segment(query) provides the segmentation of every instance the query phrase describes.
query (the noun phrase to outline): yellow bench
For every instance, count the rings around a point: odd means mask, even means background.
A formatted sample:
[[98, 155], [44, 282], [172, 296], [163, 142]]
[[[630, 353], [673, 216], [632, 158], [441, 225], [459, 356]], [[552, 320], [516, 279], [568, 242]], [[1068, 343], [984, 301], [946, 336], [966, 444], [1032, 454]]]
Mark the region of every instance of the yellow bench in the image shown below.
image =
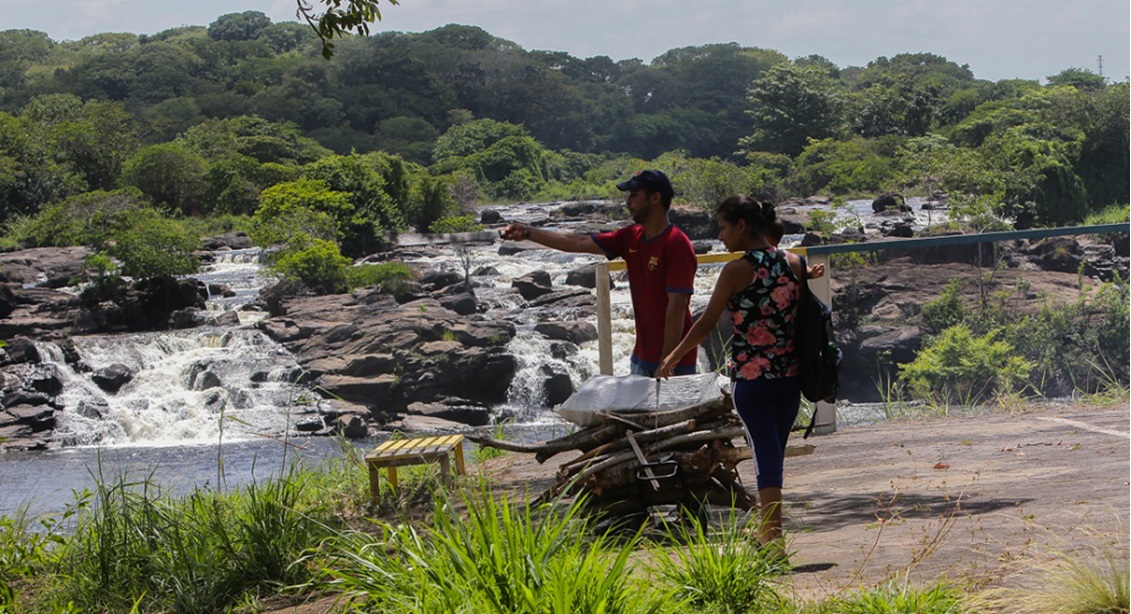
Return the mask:
[[378, 471], [382, 466], [387, 468], [389, 481], [393, 488], [397, 486], [397, 467], [433, 462], [439, 462], [443, 479], [445, 484], [451, 484], [449, 453], [454, 451], [456, 471], [459, 475], [465, 475], [465, 467], [462, 443], [464, 435], [448, 435], [434, 437], [394, 440], [386, 441], [367, 454], [365, 458], [368, 470], [371, 494], [375, 501], [379, 493]]

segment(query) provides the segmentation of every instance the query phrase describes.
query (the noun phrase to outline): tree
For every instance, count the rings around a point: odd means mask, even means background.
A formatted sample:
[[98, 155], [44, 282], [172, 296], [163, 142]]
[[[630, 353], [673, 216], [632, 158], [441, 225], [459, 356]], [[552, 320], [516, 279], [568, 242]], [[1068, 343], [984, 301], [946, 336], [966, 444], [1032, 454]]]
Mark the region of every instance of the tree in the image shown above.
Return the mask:
[[384, 178], [358, 154], [347, 156], [329, 156], [307, 166], [305, 173], [307, 178], [324, 182], [330, 189], [347, 195], [351, 206], [336, 210], [335, 215], [340, 233], [343, 254], [356, 257], [370, 253], [385, 242], [385, 234], [402, 230], [404, 223], [403, 217], [385, 188]]
[[739, 142], [748, 151], [765, 151], [795, 156], [803, 150], [809, 139], [821, 139], [833, 136], [841, 125], [842, 101], [834, 83], [824, 68], [817, 65], [800, 66], [789, 63], [781, 63], [769, 69], [753, 83], [749, 96], [752, 107], [748, 112], [754, 121], [754, 133]]
[[149, 199], [156, 204], [164, 205], [190, 216], [203, 212], [205, 184], [204, 178], [207, 168], [205, 160], [177, 143], [147, 146], [136, 153], [123, 167], [122, 183], [136, 187]]
[[219, 41], [245, 41], [258, 39], [272, 22], [264, 13], [257, 11], [246, 11], [241, 13], [232, 13], [221, 16], [208, 26], [208, 34], [211, 39]]
[[1055, 75], [1047, 77], [1049, 85], [1054, 86], [1069, 86], [1074, 87], [1079, 90], [1102, 90], [1105, 86], [1105, 78], [1088, 70], [1077, 68], [1069, 68]]
[[498, 141], [510, 136], [525, 137], [530, 136], [529, 132], [522, 126], [492, 119], [480, 119], [453, 126], [437, 139], [433, 151], [434, 160], [440, 161], [446, 158], [456, 156], [468, 156], [484, 150]]
[[347, 194], [331, 190], [326, 182], [312, 179], [301, 179], [296, 181], [277, 184], [263, 191], [260, 199], [261, 203], [254, 215], [249, 235], [256, 245], [264, 247], [291, 243], [303, 248], [315, 239], [337, 241], [339, 234], [336, 220], [346, 212], [353, 211]]

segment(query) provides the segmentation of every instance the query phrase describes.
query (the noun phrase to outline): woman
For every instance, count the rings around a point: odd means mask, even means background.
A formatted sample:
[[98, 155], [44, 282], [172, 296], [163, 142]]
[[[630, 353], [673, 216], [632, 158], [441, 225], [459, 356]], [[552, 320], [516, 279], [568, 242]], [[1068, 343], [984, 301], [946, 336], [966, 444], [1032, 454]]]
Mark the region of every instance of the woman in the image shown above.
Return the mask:
[[762, 545], [774, 543], [779, 547], [782, 534], [781, 509], [784, 453], [787, 439], [798, 413], [800, 402], [799, 361], [794, 342], [796, 319], [805, 277], [800, 257], [778, 248], [771, 241], [771, 229], [777, 217], [773, 205], [739, 194], [724, 201], [717, 210], [719, 237], [729, 251], [744, 251], [744, 256], [725, 265], [719, 277], [706, 309], [678, 345], [662, 362], [656, 376], [667, 378], [672, 374], [678, 359], [712, 332], [724, 308], [730, 311], [734, 326], [731, 354], [733, 401], [743, 422], [757, 462], [758, 497], [761, 513], [759, 540]]

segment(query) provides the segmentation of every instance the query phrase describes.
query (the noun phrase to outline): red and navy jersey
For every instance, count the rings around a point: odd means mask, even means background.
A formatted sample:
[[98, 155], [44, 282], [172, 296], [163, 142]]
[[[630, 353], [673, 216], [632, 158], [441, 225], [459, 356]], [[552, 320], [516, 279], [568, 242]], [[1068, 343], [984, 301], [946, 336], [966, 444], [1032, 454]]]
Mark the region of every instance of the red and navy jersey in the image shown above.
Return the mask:
[[[665, 316], [669, 293], [693, 293], [697, 263], [691, 240], [680, 230], [671, 224], [655, 238], [645, 239], [642, 225], [634, 224], [614, 231], [592, 235], [592, 239], [600, 246], [610, 260], [619, 257], [626, 261], [636, 329], [636, 338], [633, 361], [649, 369], [657, 368], [662, 358]], [[698, 353], [693, 349], [680, 360], [678, 367], [696, 367]], [[683, 334], [687, 333], [692, 323], [690, 308], [684, 314]]]

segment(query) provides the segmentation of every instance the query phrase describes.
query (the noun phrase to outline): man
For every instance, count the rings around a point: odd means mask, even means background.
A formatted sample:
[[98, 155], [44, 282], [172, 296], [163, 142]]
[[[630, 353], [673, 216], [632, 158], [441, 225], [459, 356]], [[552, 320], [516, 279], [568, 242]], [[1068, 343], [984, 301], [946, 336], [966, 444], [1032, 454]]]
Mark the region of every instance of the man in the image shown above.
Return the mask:
[[[591, 235], [551, 231], [519, 223], [511, 223], [500, 231], [501, 237], [511, 240], [529, 240], [551, 248], [567, 252], [601, 254], [611, 260], [620, 257], [626, 261], [636, 329], [636, 341], [631, 360], [631, 373], [652, 377], [661, 360], [677, 345], [692, 324], [689, 306], [697, 264], [692, 244], [686, 235], [671, 223], [668, 216], [674, 192], [671, 182], [662, 171], [644, 170], [616, 186], [627, 193], [626, 205], [635, 223], [618, 230]], [[675, 375], [694, 374], [696, 369], [697, 352], [692, 348], [677, 364]]]

